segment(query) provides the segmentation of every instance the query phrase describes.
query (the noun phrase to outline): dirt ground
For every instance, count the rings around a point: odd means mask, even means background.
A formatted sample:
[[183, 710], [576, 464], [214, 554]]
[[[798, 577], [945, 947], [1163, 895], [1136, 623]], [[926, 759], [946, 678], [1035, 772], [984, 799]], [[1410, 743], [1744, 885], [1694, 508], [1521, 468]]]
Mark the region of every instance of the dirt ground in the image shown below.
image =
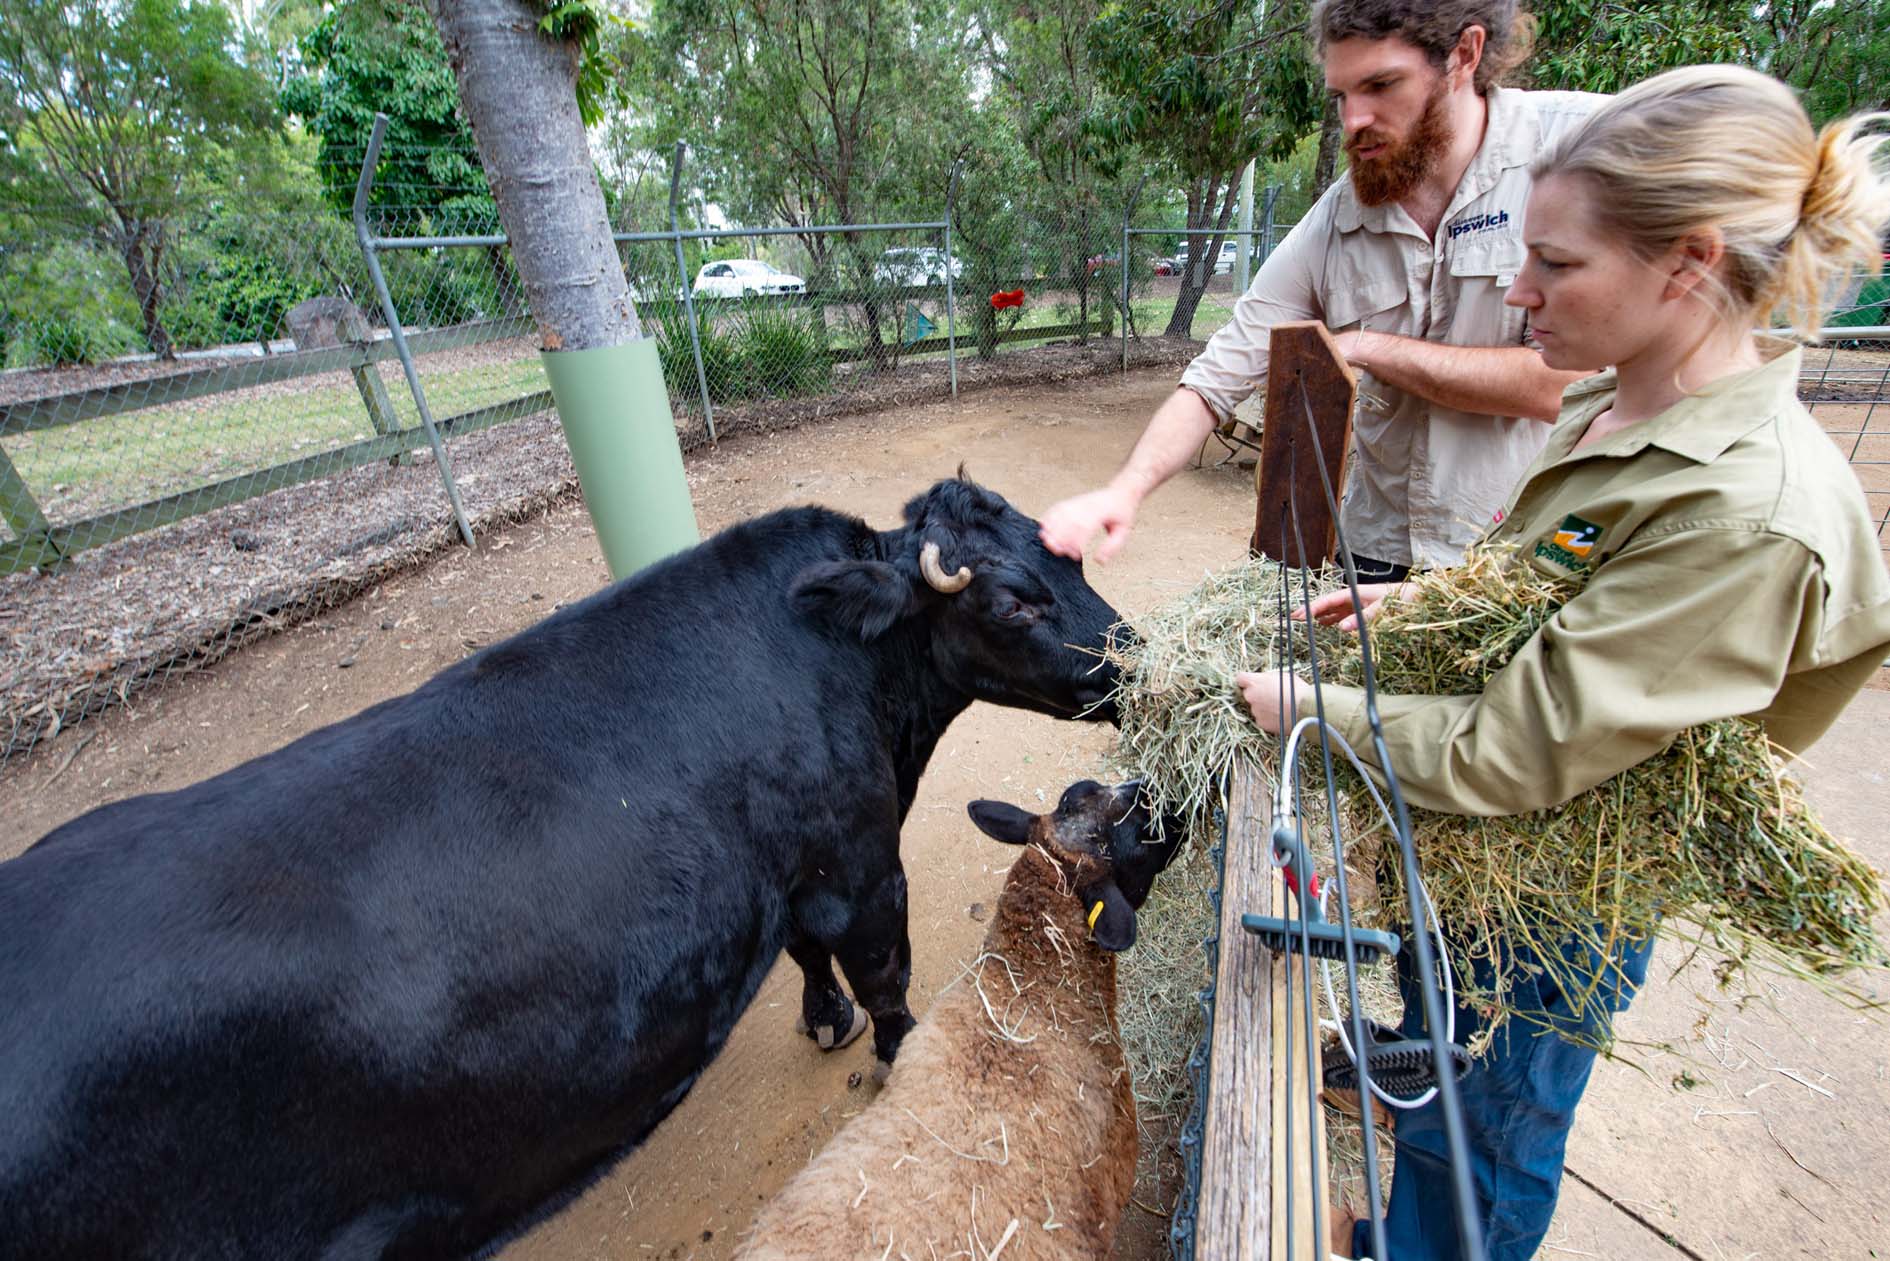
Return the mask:
[[[574, 505], [482, 539], [479, 556], [459, 550], [304, 624], [58, 735], [0, 776], [0, 857], [10, 857], [65, 819], [129, 794], [180, 788], [412, 688], [444, 666], [597, 589], [608, 577], [584, 511]], [[828, 1057], [791, 1031], [799, 992], [785, 958], [715, 1064], [653, 1139], [575, 1205], [508, 1250], [507, 1258], [724, 1257], [754, 1211], [872, 1092], [848, 1079], [871, 1068], [870, 1038]], [[1052, 388], [985, 390], [963, 401], [835, 420], [787, 433], [739, 437], [689, 457], [689, 473], [703, 531], [782, 506], [814, 502], [858, 513], [877, 525], [894, 524], [905, 499], [960, 466], [1032, 513], [1107, 476], [1174, 377], [1153, 373]], [[911, 1007], [918, 1013], [975, 950], [985, 928], [968, 913], [973, 902], [993, 903], [1012, 854], [973, 830], [962, 809], [969, 799], [995, 795], [1035, 807], [1093, 769], [1107, 738], [1105, 730], [977, 705], [942, 740], [904, 833], [914, 955]], [[1092, 583], [1126, 613], [1160, 600], [1242, 553], [1251, 513], [1251, 475], [1231, 468], [1196, 472], [1154, 501], [1137, 548], [1109, 568], [1090, 567]], [[1130, 1208], [1124, 1256], [1158, 1256], [1167, 1220]]]
[[[1543, 1255], [1702, 1258], [1799, 1255], [1878, 1256], [1890, 1236], [1877, 1189], [1890, 1165], [1890, 1085], [1884, 1026], [1787, 990], [1696, 1028], [1672, 957], [1624, 1025], [1626, 1036], [1671, 1040], [1688, 1053], [1690, 1068], [1662, 1059], [1649, 1071], [1604, 1064], [1571, 1144], [1565, 1200]], [[604, 584], [607, 575], [582, 508], [562, 507], [381, 585], [351, 603], [64, 732], [0, 774], [0, 858], [13, 856], [59, 822], [131, 793], [179, 788], [417, 685], [436, 670]], [[784, 959], [697, 1088], [649, 1142], [562, 1213], [504, 1251], [509, 1261], [725, 1257], [754, 1212], [872, 1093], [849, 1080], [871, 1068], [869, 1039], [828, 1057], [792, 1033], [796, 980]], [[905, 498], [960, 465], [1031, 513], [1107, 477], [1173, 379], [1165, 372], [1033, 389], [1006, 389], [788, 432], [736, 438], [691, 457], [688, 467], [704, 531], [783, 505], [817, 501], [889, 525]], [[983, 936], [970, 906], [994, 901], [1009, 854], [977, 834], [962, 813], [966, 800], [987, 795], [1034, 805], [1095, 768], [1107, 731], [977, 705], [942, 740], [904, 834], [914, 953], [912, 1008], [920, 1013]], [[1242, 554], [1252, 512], [1250, 475], [1228, 467], [1187, 473], [1151, 502], [1128, 554], [1090, 580], [1126, 614], [1160, 601]], [[1812, 756], [1813, 801], [1880, 866], [1890, 865], [1880, 821], [1890, 813], [1890, 785], [1880, 752], [1890, 717], [1890, 693], [1869, 692]], [[1119, 1257], [1163, 1257], [1165, 1217], [1131, 1206]]]

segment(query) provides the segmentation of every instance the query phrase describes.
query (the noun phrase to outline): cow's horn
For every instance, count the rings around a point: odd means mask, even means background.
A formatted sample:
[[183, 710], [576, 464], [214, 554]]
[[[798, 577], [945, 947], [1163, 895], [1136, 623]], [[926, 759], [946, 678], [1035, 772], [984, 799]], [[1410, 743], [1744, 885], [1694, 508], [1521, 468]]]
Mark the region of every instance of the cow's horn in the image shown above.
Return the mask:
[[929, 585], [941, 593], [954, 594], [964, 589], [972, 580], [972, 570], [961, 566], [955, 574], [948, 576], [943, 572], [940, 561], [940, 546], [935, 542], [927, 542], [922, 549], [920, 560], [922, 573]]

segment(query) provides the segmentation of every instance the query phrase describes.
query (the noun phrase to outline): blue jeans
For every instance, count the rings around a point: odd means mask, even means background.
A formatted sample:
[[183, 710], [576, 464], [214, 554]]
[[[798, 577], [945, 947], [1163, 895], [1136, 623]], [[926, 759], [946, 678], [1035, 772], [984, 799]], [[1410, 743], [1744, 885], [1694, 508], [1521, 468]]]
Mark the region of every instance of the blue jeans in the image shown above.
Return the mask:
[[[1567, 1135], [1596, 1058], [1594, 1050], [1569, 1043], [1550, 1028], [1595, 1035], [1605, 1031], [1612, 1014], [1624, 1010], [1645, 979], [1652, 939], [1616, 951], [1617, 968], [1577, 1014], [1548, 974], [1515, 975], [1510, 1000], [1521, 1015], [1512, 1018], [1459, 1083], [1472, 1181], [1488, 1261], [1527, 1261], [1549, 1228], [1558, 1195]], [[1439, 1261], [1461, 1255], [1442, 1109], [1435, 1099], [1427, 1107], [1397, 1113], [1394, 1167], [1385, 1224], [1389, 1261]], [[1422, 1001], [1408, 938], [1396, 962], [1405, 1008], [1402, 1031], [1407, 1038], [1426, 1038]], [[1458, 1003], [1454, 1039], [1462, 1045], [1482, 1026], [1477, 1015]], [[1351, 1256], [1372, 1256], [1370, 1223], [1361, 1219], [1353, 1234]], [[1564, 953], [1592, 975], [1600, 955], [1591, 947], [1575, 943]], [[1511, 967], [1534, 968], [1537, 957], [1517, 949]], [[1486, 988], [1493, 982], [1486, 965], [1479, 965], [1477, 984]]]

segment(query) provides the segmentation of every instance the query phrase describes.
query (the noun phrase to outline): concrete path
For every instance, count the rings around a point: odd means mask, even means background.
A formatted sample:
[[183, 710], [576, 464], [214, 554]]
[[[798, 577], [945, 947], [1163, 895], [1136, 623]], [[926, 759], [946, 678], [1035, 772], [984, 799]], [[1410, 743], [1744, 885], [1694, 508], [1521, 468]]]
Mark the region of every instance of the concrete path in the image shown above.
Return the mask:
[[[1621, 1023], [1624, 1039], [1671, 1043], [1684, 1055], [1644, 1058], [1642, 1069], [1621, 1063], [1599, 1064], [1571, 1140], [1562, 1203], [1541, 1257], [1672, 1258], [1890, 1258], [1890, 1215], [1883, 1186], [1890, 1177], [1890, 1016], [1858, 1014], [1795, 983], [1755, 984], [1743, 1011], [1723, 1002], [1703, 1025], [1693, 990], [1713, 985], [1706, 969], [1696, 966], [1671, 975], [1683, 956], [1678, 946], [1662, 943], [1649, 987]], [[1828, 826], [1882, 871], [1890, 867], [1890, 691], [1864, 692], [1806, 757], [1801, 779]], [[1890, 983], [1880, 982], [1875, 991], [1890, 1001]]]

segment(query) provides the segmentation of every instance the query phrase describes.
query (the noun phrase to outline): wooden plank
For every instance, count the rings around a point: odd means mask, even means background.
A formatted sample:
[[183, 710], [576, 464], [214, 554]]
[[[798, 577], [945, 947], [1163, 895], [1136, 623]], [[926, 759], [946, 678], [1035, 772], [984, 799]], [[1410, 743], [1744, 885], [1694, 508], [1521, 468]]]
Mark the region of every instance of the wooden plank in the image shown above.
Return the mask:
[[[1324, 1261], [1328, 1223], [1322, 1110], [1309, 1107], [1309, 1089], [1316, 1092], [1318, 1069], [1306, 1056], [1304, 1002], [1286, 963], [1240, 926], [1242, 913], [1285, 915], [1292, 910], [1283, 882], [1270, 861], [1270, 788], [1258, 767], [1244, 761], [1237, 766], [1228, 807], [1229, 825], [1222, 880], [1220, 937], [1196, 1227], [1196, 1258], [1267, 1258], [1271, 1261]], [[1289, 1194], [1291, 1198], [1292, 1247], [1287, 1245]], [[1294, 1052], [1286, 1054], [1290, 1022]]]
[[[1357, 380], [1329, 332], [1319, 321], [1297, 321], [1278, 324], [1271, 331], [1255, 530], [1249, 550], [1295, 567], [1318, 566], [1336, 556], [1336, 518], [1328, 508], [1318, 469], [1322, 455], [1334, 502], [1342, 502]], [[1309, 400], [1318, 438], [1317, 447], [1307, 429], [1306, 405]], [[1308, 556], [1302, 560], [1292, 525], [1295, 514]]]
[[38, 504], [4, 450], [0, 448], [0, 518], [16, 536], [23, 538], [36, 535], [44, 536], [48, 529], [48, 524]]
[[[16, 572], [244, 500], [428, 446], [424, 428], [414, 427], [157, 499], [52, 528], [49, 533], [0, 545], [0, 574]], [[552, 409], [553, 401], [549, 390], [462, 413], [435, 423], [443, 440]]]
[[[272, 355], [89, 390], [28, 400], [0, 407], [0, 436], [8, 436], [180, 402], [189, 399], [344, 369], [356, 369], [398, 356], [389, 337], [361, 345]], [[517, 317], [476, 322], [408, 334], [409, 349], [416, 357], [427, 353], [527, 335], [535, 327], [529, 318]]]

